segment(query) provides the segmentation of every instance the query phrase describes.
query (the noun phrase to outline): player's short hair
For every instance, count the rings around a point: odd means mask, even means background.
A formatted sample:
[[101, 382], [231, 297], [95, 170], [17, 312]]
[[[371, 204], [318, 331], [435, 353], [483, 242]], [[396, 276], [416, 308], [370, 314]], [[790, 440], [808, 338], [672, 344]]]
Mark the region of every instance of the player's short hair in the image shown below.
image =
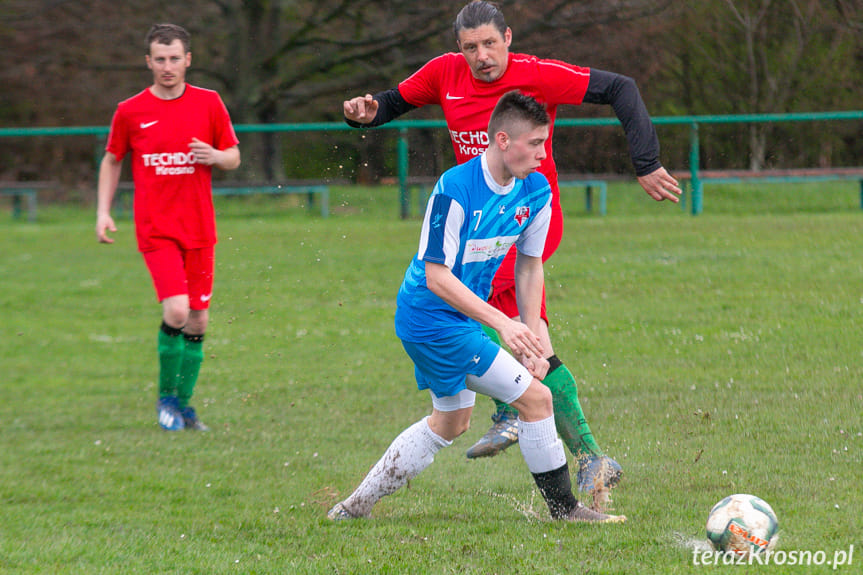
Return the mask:
[[551, 120], [544, 104], [540, 103], [532, 97], [524, 94], [517, 90], [513, 90], [506, 93], [499, 99], [491, 115], [488, 130], [489, 137], [493, 138], [496, 133], [503, 131], [513, 136], [514, 126], [520, 123], [527, 123], [533, 128], [550, 124]]
[[492, 24], [499, 30], [502, 35], [506, 33], [507, 27], [504, 16], [500, 8], [496, 3], [483, 0], [473, 0], [464, 7], [457, 16], [454, 23], [454, 34], [458, 40], [461, 29], [475, 29], [487, 24]]
[[180, 40], [186, 53], [190, 52], [191, 40], [189, 32], [185, 28], [174, 24], [165, 23], [153, 25], [146, 36], [147, 48], [148, 55], [151, 44], [155, 42], [160, 44], [169, 45], [176, 40]]

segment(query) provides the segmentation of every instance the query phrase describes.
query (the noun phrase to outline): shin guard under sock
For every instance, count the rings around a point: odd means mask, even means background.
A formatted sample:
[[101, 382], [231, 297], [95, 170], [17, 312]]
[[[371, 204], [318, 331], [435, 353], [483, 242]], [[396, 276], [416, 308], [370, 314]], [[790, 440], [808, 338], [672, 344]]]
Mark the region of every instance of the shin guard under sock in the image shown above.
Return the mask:
[[184, 409], [189, 403], [191, 397], [192, 397], [204, 356], [202, 347], [203, 345], [204, 334], [199, 335], [184, 334], [184, 346], [180, 368], [178, 384], [178, 399], [180, 409]]
[[168, 325], [163, 321], [159, 330], [157, 347], [160, 367], [159, 376], [159, 397], [176, 396], [184, 348], [184, 341], [181, 328], [174, 328]]
[[433, 463], [436, 452], [452, 443], [435, 434], [428, 425], [428, 416], [401, 432], [390, 445], [388, 449], [356, 489], [342, 504], [353, 517], [363, 517], [369, 515], [373, 506], [383, 497], [392, 494]]
[[604, 455], [594, 438], [586, 419], [579, 401], [577, 384], [573, 375], [565, 365], [555, 355], [548, 358], [550, 365], [549, 371], [542, 382], [552, 391], [555, 420], [558, 432], [572, 454], [580, 460], [590, 456], [600, 456]]

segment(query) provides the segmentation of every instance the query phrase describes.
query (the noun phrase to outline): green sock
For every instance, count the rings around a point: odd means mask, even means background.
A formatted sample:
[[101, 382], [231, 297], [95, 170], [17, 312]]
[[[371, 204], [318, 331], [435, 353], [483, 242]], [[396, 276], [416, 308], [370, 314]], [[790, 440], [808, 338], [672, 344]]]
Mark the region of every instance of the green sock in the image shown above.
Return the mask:
[[182, 355], [182, 360], [180, 366], [180, 373], [178, 387], [178, 397], [180, 410], [187, 407], [194, 391], [203, 359], [203, 335], [194, 335], [184, 334], [185, 346]]
[[553, 397], [553, 408], [557, 430], [562, 439], [576, 459], [580, 460], [588, 456], [600, 456], [605, 455], [596, 442], [589, 427], [578, 399], [577, 383], [569, 370], [555, 355], [549, 358], [550, 369], [543, 382], [551, 390]]
[[[505, 415], [508, 417], [517, 417], [518, 411], [513, 407], [494, 398], [492, 398], [495, 404], [496, 408], [495, 414], [492, 418], [496, 421]], [[483, 330], [490, 339], [499, 345], [502, 345], [501, 341], [497, 332], [493, 329], [487, 326], [483, 325]]]
[[181, 329], [169, 327], [164, 321], [159, 330], [157, 347], [160, 367], [159, 380], [159, 397], [176, 396], [183, 353], [184, 343]]

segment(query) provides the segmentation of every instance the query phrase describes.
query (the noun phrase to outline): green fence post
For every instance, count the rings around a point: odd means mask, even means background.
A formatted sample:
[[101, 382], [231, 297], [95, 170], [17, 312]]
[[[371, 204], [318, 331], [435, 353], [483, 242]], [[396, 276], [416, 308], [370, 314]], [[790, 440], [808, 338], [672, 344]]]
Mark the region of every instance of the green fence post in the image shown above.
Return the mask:
[[106, 151], [107, 140], [107, 136], [103, 135], [97, 135], [96, 138], [94, 152], [94, 168], [96, 173], [98, 173], [103, 158]]
[[409, 165], [408, 156], [407, 128], [399, 128], [398, 151], [398, 178], [400, 197], [400, 215], [401, 219], [407, 219], [409, 216], [409, 193], [407, 185], [407, 181]]
[[699, 145], [698, 124], [694, 121], [691, 125], [690, 146], [690, 163], [691, 185], [691, 211], [692, 215], [699, 215], [702, 211], [702, 187], [698, 176], [699, 168]]

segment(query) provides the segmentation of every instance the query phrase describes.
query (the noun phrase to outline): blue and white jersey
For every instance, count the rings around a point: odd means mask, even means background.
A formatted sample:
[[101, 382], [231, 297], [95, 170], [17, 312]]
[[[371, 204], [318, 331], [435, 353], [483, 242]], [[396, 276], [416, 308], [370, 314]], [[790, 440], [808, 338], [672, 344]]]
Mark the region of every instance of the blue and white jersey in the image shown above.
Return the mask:
[[444, 334], [478, 328], [478, 323], [453, 308], [427, 288], [424, 262], [443, 264], [452, 270], [453, 274], [475, 294], [485, 301], [490, 295], [492, 279], [512, 245], [527, 256], [542, 257], [551, 213], [551, 193], [548, 180], [536, 171], [523, 180], [515, 179], [506, 186], [499, 186], [489, 173], [486, 155], [482, 155], [448, 170], [438, 180], [428, 203], [422, 227], [418, 251], [407, 270], [397, 298], [396, 333], [401, 340], [416, 342], [432, 340]]

